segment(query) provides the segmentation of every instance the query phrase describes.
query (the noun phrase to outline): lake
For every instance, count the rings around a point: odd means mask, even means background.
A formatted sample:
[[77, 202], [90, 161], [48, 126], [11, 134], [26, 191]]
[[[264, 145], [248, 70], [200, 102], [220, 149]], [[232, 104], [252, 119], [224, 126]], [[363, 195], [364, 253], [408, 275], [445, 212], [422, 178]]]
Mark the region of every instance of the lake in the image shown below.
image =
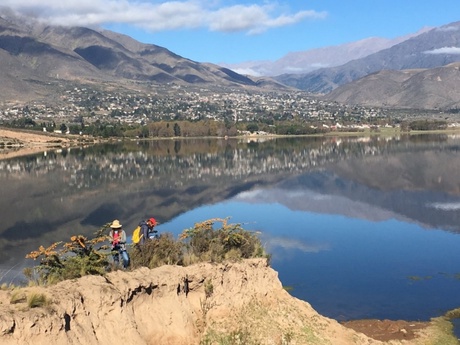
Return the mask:
[[177, 235], [197, 222], [213, 218], [230, 218], [230, 223], [239, 223], [247, 230], [260, 231], [262, 240], [271, 255], [271, 264], [292, 295], [308, 302], [321, 314], [341, 321], [362, 318], [428, 320], [460, 305], [460, 175], [460, 135], [415, 135], [390, 138], [370, 137], [289, 138], [241, 140], [198, 139], [121, 142], [67, 150], [49, 151], [40, 154], [0, 161], [1, 204], [0, 213], [0, 284], [20, 280], [22, 268], [35, 263], [24, 258], [28, 252], [60, 240], [67, 241], [72, 234], [90, 235], [112, 219], [119, 219], [129, 234], [143, 218], [154, 216], [160, 223], [157, 230]]

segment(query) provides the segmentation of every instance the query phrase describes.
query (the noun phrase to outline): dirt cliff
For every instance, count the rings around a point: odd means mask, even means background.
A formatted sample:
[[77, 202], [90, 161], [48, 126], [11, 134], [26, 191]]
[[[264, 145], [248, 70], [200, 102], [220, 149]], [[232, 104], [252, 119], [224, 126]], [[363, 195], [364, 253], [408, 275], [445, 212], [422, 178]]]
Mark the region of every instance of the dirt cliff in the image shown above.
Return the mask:
[[[96, 344], [100, 345], [135, 344], [189, 345], [196, 344], [328, 344], [338, 345], [357, 344], [370, 345], [383, 343], [320, 315], [307, 303], [290, 296], [283, 288], [276, 272], [268, 266], [265, 259], [251, 259], [242, 262], [217, 264], [203, 263], [187, 267], [165, 266], [151, 270], [143, 268], [130, 272], [118, 271], [103, 276], [86, 276], [77, 280], [65, 281], [47, 288], [33, 287], [1, 289], [0, 294], [0, 341], [2, 345]], [[442, 334], [434, 322], [420, 329], [414, 338], [401, 341], [393, 340], [387, 344], [431, 344], [430, 340], [448, 336]], [[31, 297], [44, 297], [36, 307], [31, 308]], [[407, 330], [396, 330], [407, 335]]]

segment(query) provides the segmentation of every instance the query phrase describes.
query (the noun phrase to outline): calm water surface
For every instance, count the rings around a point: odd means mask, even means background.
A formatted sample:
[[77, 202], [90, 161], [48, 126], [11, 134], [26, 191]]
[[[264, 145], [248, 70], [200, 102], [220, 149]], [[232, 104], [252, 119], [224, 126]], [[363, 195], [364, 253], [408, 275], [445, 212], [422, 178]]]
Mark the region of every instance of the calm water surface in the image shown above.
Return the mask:
[[283, 285], [292, 287], [291, 294], [308, 302], [321, 314], [340, 320], [365, 318], [426, 320], [460, 306], [460, 182], [460, 139], [453, 136], [419, 136], [386, 139], [378, 138], [279, 139], [257, 142], [213, 140], [165, 141], [107, 145], [56, 152], [0, 161], [1, 206], [0, 211], [0, 283], [21, 279], [21, 268], [34, 263], [23, 259], [25, 254], [42, 244], [47, 245], [57, 240], [66, 240], [75, 233], [91, 234], [107, 222], [118, 217], [128, 232], [144, 217], [154, 216], [160, 221], [159, 230], [177, 235], [197, 222], [217, 217], [230, 217], [230, 222], [243, 224], [244, 229], [259, 231], [268, 250], [272, 254], [271, 265], [278, 273]]

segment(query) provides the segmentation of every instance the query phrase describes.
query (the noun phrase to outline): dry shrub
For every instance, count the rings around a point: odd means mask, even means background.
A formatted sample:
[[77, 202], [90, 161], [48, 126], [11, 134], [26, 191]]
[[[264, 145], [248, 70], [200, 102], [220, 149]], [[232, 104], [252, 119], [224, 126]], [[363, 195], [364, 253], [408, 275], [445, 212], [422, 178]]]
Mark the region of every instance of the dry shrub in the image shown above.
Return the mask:
[[[170, 233], [162, 233], [159, 238], [148, 240], [144, 244], [135, 246], [130, 250], [131, 264], [133, 269], [142, 266], [152, 268], [168, 264], [189, 265], [201, 262], [222, 262], [225, 260], [237, 261], [245, 258], [262, 257], [267, 256], [263, 247], [256, 233], [248, 231], [243, 229], [240, 224], [228, 224], [226, 219], [211, 219], [200, 223], [196, 223], [193, 228], [184, 230], [177, 242]], [[222, 222], [221, 228], [215, 228], [215, 222]]]
[[182, 249], [183, 245], [181, 242], [174, 240], [172, 233], [163, 233], [157, 238], [146, 241], [144, 244], [139, 244], [133, 247], [130, 251], [131, 264], [133, 269], [144, 266], [145, 267], [154, 268], [163, 265], [180, 265], [183, 261]]
[[193, 253], [189, 252], [185, 252], [183, 255], [183, 265], [186, 266], [192, 265], [197, 263], [200, 262], [200, 258], [196, 257]]
[[[186, 251], [189, 256], [198, 258], [202, 261], [222, 262], [227, 259], [234, 260], [257, 257], [267, 257], [265, 251], [259, 238], [255, 232], [248, 231], [242, 228], [240, 224], [228, 224], [228, 219], [211, 219], [200, 223], [196, 223], [194, 227], [186, 230], [181, 234], [181, 239], [186, 240]], [[214, 228], [215, 222], [222, 222], [221, 228]]]
[[87, 275], [101, 275], [105, 274], [108, 263], [106, 249], [101, 243], [105, 241], [107, 236], [103, 235], [109, 224], [107, 224], [97, 231], [94, 238], [89, 239], [81, 235], [72, 236], [69, 242], [65, 243], [59, 242], [54, 243], [47, 248], [40, 246], [37, 250], [27, 254], [26, 258], [35, 259], [40, 259], [40, 264], [31, 268], [24, 269], [24, 273], [26, 277], [37, 285], [48, 285], [69, 279], [78, 278]]
[[231, 261], [236, 262], [241, 260], [242, 256], [240, 249], [234, 248], [225, 253], [225, 259]]

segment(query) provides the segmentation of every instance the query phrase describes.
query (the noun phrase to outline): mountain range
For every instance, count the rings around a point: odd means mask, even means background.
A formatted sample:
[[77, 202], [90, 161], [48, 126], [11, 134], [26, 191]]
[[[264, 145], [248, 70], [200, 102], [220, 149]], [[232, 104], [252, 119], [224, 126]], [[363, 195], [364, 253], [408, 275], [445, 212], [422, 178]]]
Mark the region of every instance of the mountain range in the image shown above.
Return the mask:
[[285, 74], [305, 74], [321, 68], [328, 68], [342, 65], [350, 61], [365, 57], [382, 50], [389, 48], [410, 38], [418, 35], [431, 29], [426, 27], [413, 34], [403, 36], [392, 39], [377, 37], [372, 37], [336, 46], [330, 46], [303, 51], [291, 52], [277, 60], [273, 61], [250, 61], [241, 63], [229, 64], [219, 64], [242, 74], [247, 74], [257, 76], [277, 76]]
[[[243, 73], [261, 74], [270, 75], [276, 80], [288, 86], [316, 94], [324, 95], [324, 99], [352, 105], [433, 109], [454, 109], [460, 107], [460, 75], [458, 71], [460, 59], [460, 21], [435, 28], [424, 28], [416, 33], [391, 40], [374, 37], [347, 44], [301, 52], [290, 53], [275, 62], [260, 61], [227, 66]], [[288, 70], [292, 73], [276, 74]]]
[[121, 86], [132, 88], [134, 83], [136, 88], [153, 84], [164, 84], [236, 87], [263, 87], [268, 84], [278, 88], [284, 88], [281, 84], [261, 78], [251, 78], [237, 73], [227, 68], [207, 63], [199, 63], [182, 57], [162, 47], [150, 44], [143, 44], [127, 36], [106, 30], [98, 30], [82, 27], [49, 26], [32, 21], [20, 24], [17, 18], [0, 17], [0, 77], [2, 81], [0, 91], [3, 101], [14, 99], [32, 99], [46, 96], [55, 92], [63, 82], [89, 83]]
[[326, 94], [325, 98], [342, 103], [366, 105], [408, 108], [445, 109], [458, 108], [460, 104], [460, 99], [458, 95], [460, 88], [458, 68], [460, 60], [460, 21], [429, 30], [390, 47], [361, 58], [350, 61], [342, 65], [328, 68], [321, 68], [306, 74], [283, 74], [274, 78], [286, 85], [314, 93]]
[[329, 92], [337, 87], [382, 70], [389, 70], [426, 69], [438, 67], [446, 65], [450, 63], [460, 61], [460, 22], [456, 22], [441, 27], [432, 29], [419, 35], [410, 38], [400, 43], [362, 58], [352, 60], [342, 65], [329, 68], [322, 68], [307, 74], [301, 75], [287, 74], [279, 76], [276, 79], [288, 85], [313, 92]]
[[[29, 20], [0, 15], [0, 101], [9, 102], [58, 97], [65, 84], [90, 84], [104, 87], [148, 90], [155, 86], [185, 85], [218, 89], [240, 88], [260, 90], [299, 90], [313, 93], [329, 101], [357, 105], [408, 108], [443, 109], [455, 109], [460, 107], [459, 63], [460, 59], [460, 21], [432, 29], [426, 28], [414, 34], [392, 40], [371, 38], [339, 46], [288, 54], [283, 58], [272, 63], [247, 63], [246, 68], [266, 74], [256, 77], [244, 73], [243, 66], [235, 67], [196, 62], [176, 54], [163, 47], [139, 42], [128, 36], [109, 31], [80, 27], [51, 26]], [[278, 71], [295, 70], [300, 73], [273, 75]]]

